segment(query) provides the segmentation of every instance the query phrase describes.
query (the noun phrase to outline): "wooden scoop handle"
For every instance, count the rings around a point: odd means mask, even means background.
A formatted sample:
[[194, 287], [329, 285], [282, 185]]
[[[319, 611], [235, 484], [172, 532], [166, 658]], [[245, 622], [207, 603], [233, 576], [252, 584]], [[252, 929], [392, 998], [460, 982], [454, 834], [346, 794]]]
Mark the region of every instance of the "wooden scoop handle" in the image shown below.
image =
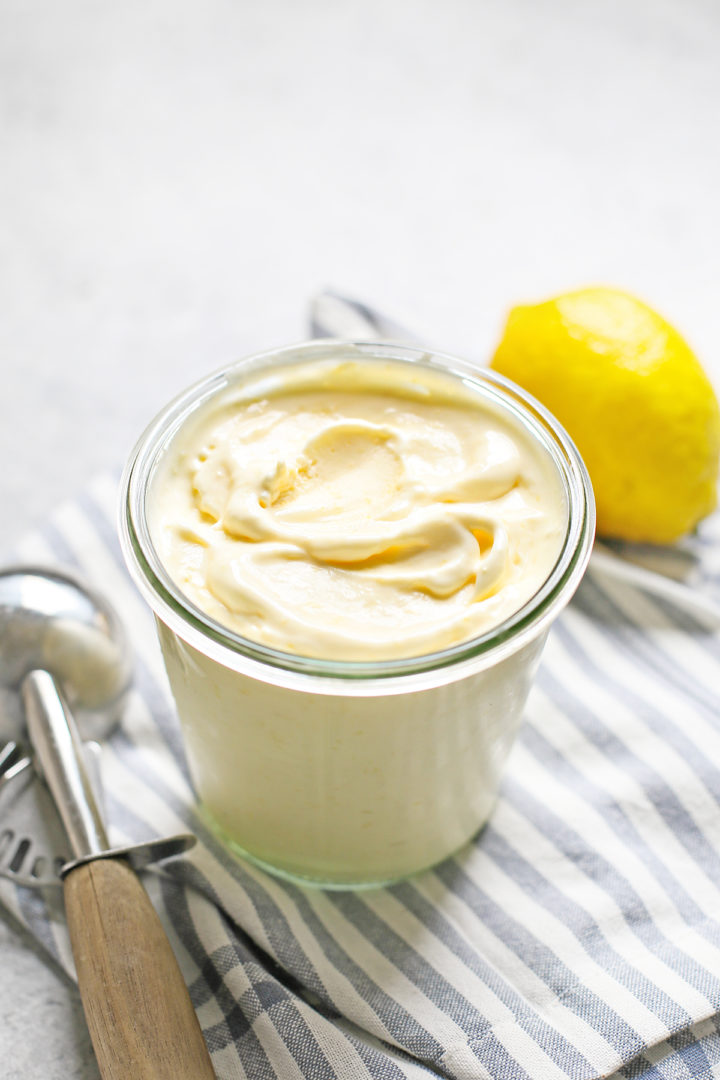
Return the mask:
[[103, 1080], [214, 1080], [215, 1074], [189, 994], [165, 931], [139, 879], [128, 864], [118, 859], [100, 859], [76, 867], [65, 877], [64, 892], [68, 924], [85, 1014]]

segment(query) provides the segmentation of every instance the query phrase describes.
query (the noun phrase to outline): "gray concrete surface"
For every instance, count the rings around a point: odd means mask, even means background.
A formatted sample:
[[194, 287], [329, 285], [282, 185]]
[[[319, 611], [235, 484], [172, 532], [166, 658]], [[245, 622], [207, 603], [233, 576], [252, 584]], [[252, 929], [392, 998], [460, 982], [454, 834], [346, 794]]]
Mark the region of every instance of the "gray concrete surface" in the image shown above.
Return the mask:
[[[644, 296], [683, 329], [720, 385], [720, 307], [718, 303], [720, 10], [714, 0], [610, 0], [598, 5], [566, 0], [335, 0], [206, 0], [131, 0], [115, 5], [87, 0], [4, 0], [0, 9], [0, 490], [2, 546], [8, 546], [61, 498], [75, 494], [95, 471], [119, 464], [153, 411], [187, 382], [241, 354], [304, 337], [308, 296], [326, 284], [374, 302], [446, 350], [481, 358], [490, 352], [509, 305], [587, 283], [616, 283]], [[89, 1080], [97, 1075], [75, 992], [8, 922], [0, 925], [0, 1071], [4, 1077]]]

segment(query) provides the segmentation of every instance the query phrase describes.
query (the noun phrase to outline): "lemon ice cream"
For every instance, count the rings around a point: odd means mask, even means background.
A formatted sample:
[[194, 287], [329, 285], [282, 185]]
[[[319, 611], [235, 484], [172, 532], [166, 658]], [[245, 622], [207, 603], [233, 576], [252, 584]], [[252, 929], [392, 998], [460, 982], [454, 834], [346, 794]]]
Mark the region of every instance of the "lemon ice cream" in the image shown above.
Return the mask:
[[550, 623], [572, 594], [588, 559], [593, 529], [592, 494], [574, 447], [549, 416], [499, 376], [405, 347], [311, 342], [243, 362], [202, 382], [168, 406], [143, 436], [126, 471], [122, 535], [127, 561], [157, 617], [161, 647], [183, 729], [191, 775], [209, 819], [234, 849], [276, 872], [329, 885], [361, 885], [389, 881], [432, 865], [462, 846], [488, 818]]
[[567, 510], [559, 473], [549, 456], [510, 415], [447, 374], [386, 363], [329, 363], [304, 366], [228, 389], [210, 401], [174, 439], [153, 487], [150, 523], [158, 553], [178, 586], [205, 612], [244, 636], [278, 649], [326, 659], [365, 660], [418, 655], [467, 640], [498, 624], [528, 601], [551, 572], [565, 537]]

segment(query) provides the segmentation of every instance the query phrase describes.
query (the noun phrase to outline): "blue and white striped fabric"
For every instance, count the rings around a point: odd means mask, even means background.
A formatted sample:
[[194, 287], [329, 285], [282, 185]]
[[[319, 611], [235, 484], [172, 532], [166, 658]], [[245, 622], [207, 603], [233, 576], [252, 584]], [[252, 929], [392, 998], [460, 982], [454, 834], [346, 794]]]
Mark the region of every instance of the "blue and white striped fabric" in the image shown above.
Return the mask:
[[[386, 889], [355, 893], [301, 889], [231, 858], [197, 816], [150, 614], [126, 575], [115, 535], [116, 483], [104, 477], [76, 502], [62, 507], [13, 554], [20, 559], [75, 567], [110, 596], [130, 632], [136, 651], [136, 689], [124, 723], [104, 750], [103, 769], [113, 841], [123, 843], [189, 828], [201, 838], [194, 853], [145, 879], [181, 962], [219, 1077], [294, 1080], [417, 1080], [428, 1075], [459, 1080], [622, 1077], [720, 1077], [720, 639], [710, 617], [593, 570], [551, 634], [521, 737], [511, 757], [497, 811], [475, 843], [434, 870]], [[1, 883], [0, 897], [70, 973], [72, 962], [58, 898]], [[720, 607], [720, 517], [716, 516], [673, 559]]]

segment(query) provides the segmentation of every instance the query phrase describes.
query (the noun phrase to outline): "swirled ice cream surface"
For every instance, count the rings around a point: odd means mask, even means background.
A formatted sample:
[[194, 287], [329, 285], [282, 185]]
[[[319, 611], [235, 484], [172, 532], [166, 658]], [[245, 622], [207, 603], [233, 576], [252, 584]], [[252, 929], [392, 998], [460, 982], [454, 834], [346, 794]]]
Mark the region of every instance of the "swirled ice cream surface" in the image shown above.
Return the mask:
[[460, 378], [422, 366], [370, 360], [335, 363], [315, 362], [264, 373], [223, 389], [189, 416], [165, 451], [150, 488], [150, 530], [160, 559], [181, 591], [200, 609], [241, 636], [283, 651], [322, 659], [377, 660], [423, 655], [475, 637], [501, 623], [534, 595], [557, 561], [566, 531], [567, 507], [558, 470], [545, 447], [507, 410]]

